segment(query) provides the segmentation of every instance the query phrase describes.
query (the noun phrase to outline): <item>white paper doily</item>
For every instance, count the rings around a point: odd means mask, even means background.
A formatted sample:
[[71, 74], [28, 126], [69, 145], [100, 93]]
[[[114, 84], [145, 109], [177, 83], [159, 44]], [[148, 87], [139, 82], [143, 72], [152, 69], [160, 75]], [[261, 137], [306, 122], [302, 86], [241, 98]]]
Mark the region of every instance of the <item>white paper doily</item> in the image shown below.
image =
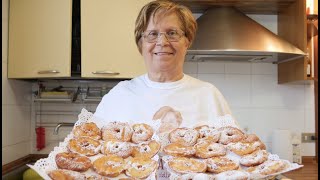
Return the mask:
[[229, 114], [226, 115], [217, 117], [215, 121], [211, 126], [215, 127], [216, 128], [224, 127], [229, 126], [237, 128], [241, 129], [240, 128], [236, 123], [232, 116]]
[[[209, 180], [214, 179], [214, 177], [219, 174], [209, 173], [197, 173], [183, 174], [177, 173], [171, 169], [168, 165], [168, 163], [173, 157], [168, 155], [161, 157], [164, 162], [164, 166], [170, 174], [170, 180], [181, 180], [193, 178], [195, 180], [197, 179], [202, 180]], [[276, 173], [268, 175], [254, 174], [245, 172], [249, 175], [250, 180], [251, 179], [262, 179], [278, 175], [303, 167], [303, 165], [300, 165], [296, 163], [291, 163], [287, 160], [280, 159], [278, 155], [269, 153], [268, 160], [280, 160], [285, 162], [287, 166], [285, 169]], [[227, 151], [226, 157], [227, 157], [237, 162], [239, 162], [241, 157], [228, 150]], [[248, 168], [247, 167], [240, 165], [238, 170], [246, 171], [244, 170]], [[201, 160], [203, 159], [198, 159]]]
[[[63, 152], [68, 152], [67, 145], [69, 141], [69, 140], [73, 138], [73, 134], [71, 132], [64, 140], [64, 141], [59, 143], [59, 146], [55, 147], [50, 153], [47, 158], [40, 159], [33, 165], [27, 164], [28, 166], [37, 172], [40, 176], [46, 180], [50, 180], [51, 178], [46, 173], [52, 170], [58, 169], [58, 168], [55, 161], [55, 157], [58, 153]], [[102, 128], [105, 123], [99, 119], [93, 116], [93, 114], [85, 109], [82, 109], [81, 113], [78, 116], [78, 120], [75, 124], [75, 126], [77, 126], [87, 122], [95, 122], [99, 128]], [[88, 177], [92, 175], [98, 175], [91, 168], [90, 169], [82, 173]], [[155, 171], [145, 180], [156, 180], [156, 171]], [[89, 157], [92, 162], [98, 158], [102, 156], [103, 155], [99, 153], [97, 155]], [[115, 178], [107, 178], [112, 180], [115, 179], [124, 178], [128, 178], [123, 172], [122, 174]], [[160, 156], [156, 155], [152, 158], [152, 159], [158, 162]], [[159, 126], [157, 122], [152, 124], [148, 124], [151, 125], [154, 129], [154, 127]], [[159, 138], [155, 135], [151, 138], [157, 140]]]
[[[71, 132], [64, 140], [64, 141], [59, 143], [59, 146], [55, 147], [50, 153], [48, 157], [39, 160], [33, 165], [27, 165], [31, 168], [37, 172], [42, 178], [50, 180], [51, 179], [47, 174], [47, 172], [53, 170], [58, 169], [55, 161], [55, 157], [58, 153], [67, 151], [67, 145], [69, 140], [73, 138], [73, 134]], [[171, 180], [184, 178], [187, 179], [193, 178], [194, 179], [199, 179], [203, 180], [208, 179], [208, 180], [214, 178], [214, 175], [209, 173], [200, 173], [188, 174], [182, 175], [174, 172], [168, 167], [167, 163], [171, 156], [163, 156], [162, 159], [164, 163], [163, 166], [164, 169], [160, 169], [166, 171], [171, 174], [170, 177]], [[100, 129], [107, 123], [96, 117], [90, 112], [83, 108], [81, 112], [78, 116], [78, 120], [74, 125], [77, 126], [87, 122], [95, 122]], [[205, 122], [201, 125], [205, 124], [217, 128], [227, 126], [231, 126], [241, 129], [235, 122], [231, 115], [226, 115], [217, 118], [212, 125]], [[283, 160], [288, 164], [288, 168], [278, 173], [266, 176], [263, 176], [255, 174], [251, 174], [249, 178], [255, 179], [259, 179], [277, 175], [303, 167], [303, 166], [296, 163], [290, 163], [289, 161]], [[168, 136], [169, 132], [158, 135], [154, 134], [152, 139], [157, 141], [164, 145], [169, 144]], [[138, 122], [148, 124], [155, 129], [159, 129], [161, 121], [157, 119], [156, 121], [152, 121]], [[232, 152], [228, 151], [227, 156], [232, 159], [239, 161], [240, 157]], [[158, 171], [154, 171], [146, 180], [156, 180], [157, 172]], [[279, 160], [278, 156], [274, 154], [269, 154], [269, 160]], [[87, 177], [91, 175], [96, 174], [92, 169], [90, 169], [84, 173]], [[103, 155], [98, 153], [98, 155], [90, 157], [91, 161], [93, 161]], [[128, 177], [123, 174], [115, 178], [108, 178], [110, 179], [115, 179], [124, 178]], [[162, 153], [158, 153], [160, 154], [155, 156], [152, 159], [159, 161], [159, 155], [162, 156]], [[128, 123], [132, 126], [132, 121]], [[159, 178], [160, 180], [165, 178]], [[169, 179], [168, 177], [164, 179]]]

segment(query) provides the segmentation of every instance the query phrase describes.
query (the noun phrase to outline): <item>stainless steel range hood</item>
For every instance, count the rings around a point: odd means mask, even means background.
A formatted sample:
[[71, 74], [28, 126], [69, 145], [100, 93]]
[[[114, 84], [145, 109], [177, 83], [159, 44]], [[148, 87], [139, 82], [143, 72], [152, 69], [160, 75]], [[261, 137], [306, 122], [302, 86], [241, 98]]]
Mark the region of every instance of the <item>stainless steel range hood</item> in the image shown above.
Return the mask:
[[197, 19], [198, 29], [194, 42], [187, 52], [187, 61], [210, 60], [235, 61], [269, 62], [276, 63], [292, 60], [305, 56], [305, 53], [288, 42], [282, 39], [275, 34], [253, 20], [238, 10], [232, 7], [215, 7], [208, 10], [201, 16]]

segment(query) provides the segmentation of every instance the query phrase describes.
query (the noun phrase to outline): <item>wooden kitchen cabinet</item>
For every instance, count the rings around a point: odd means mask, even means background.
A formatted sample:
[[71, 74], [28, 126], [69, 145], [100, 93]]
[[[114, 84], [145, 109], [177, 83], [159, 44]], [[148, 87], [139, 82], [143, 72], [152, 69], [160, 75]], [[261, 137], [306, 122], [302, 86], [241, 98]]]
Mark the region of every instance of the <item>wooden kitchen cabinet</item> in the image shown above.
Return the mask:
[[138, 14], [143, 5], [144, 5], [151, 0], [125, 0], [117, 1], [95, 0], [81, 0], [81, 76], [85, 78], [131, 78], [141, 74], [145, 73], [145, 69], [143, 57], [139, 52], [135, 43], [134, 33], [135, 21]]
[[[26, 1], [22, 0], [10, 0], [9, 50], [8, 78], [25, 79], [58, 78], [102, 78], [106, 79], [119, 78], [132, 78], [138, 75], [145, 73], [144, 61], [135, 44], [134, 32], [135, 20], [140, 10], [149, 0], [125, 0], [117, 1], [95, 0], [30, 0]], [[79, 11], [79, 18], [81, 23], [72, 23], [73, 19], [72, 15], [74, 11]], [[81, 73], [74, 72], [74, 69], [81, 69]], [[72, 41], [76, 42], [77, 48], [73, 47]], [[80, 33], [79, 37], [73, 37], [74, 35]], [[81, 51], [78, 47], [81, 40]], [[77, 25], [82, 26], [75, 31]], [[72, 58], [76, 58], [76, 65]], [[74, 3], [81, 4], [74, 6], [73, 8]]]
[[72, 20], [72, 0], [10, 0], [9, 25], [9, 33], [8, 78], [40, 78], [63, 77], [70, 77], [71, 72], [71, 42]]
[[[278, 17], [278, 35], [294, 45], [306, 53], [308, 52], [308, 44], [307, 27], [306, 0], [296, 0], [290, 5], [285, 9], [279, 12]], [[278, 64], [278, 84], [287, 83], [308, 83], [314, 81], [314, 76], [308, 73], [308, 65], [309, 57], [307, 56], [294, 60], [285, 62]], [[312, 69], [315, 67], [314, 64], [310, 64]]]

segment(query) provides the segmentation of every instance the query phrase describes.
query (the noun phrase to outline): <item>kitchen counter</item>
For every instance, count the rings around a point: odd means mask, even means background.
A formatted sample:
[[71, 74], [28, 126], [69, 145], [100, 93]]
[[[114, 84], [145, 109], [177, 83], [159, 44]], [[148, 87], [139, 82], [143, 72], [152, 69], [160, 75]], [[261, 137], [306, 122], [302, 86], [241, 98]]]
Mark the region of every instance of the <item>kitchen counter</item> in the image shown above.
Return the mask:
[[31, 154], [29, 155], [24, 157], [7, 164], [2, 166], [2, 179], [6, 180], [21, 179], [22, 179], [24, 171], [28, 169], [29, 167], [25, 164], [31, 164], [35, 163], [39, 159], [48, 157], [48, 154]]
[[289, 178], [292, 179], [297, 180], [301, 179], [306, 180], [318, 180], [318, 163], [314, 162], [309, 162], [302, 164], [305, 166], [297, 170], [282, 174]]

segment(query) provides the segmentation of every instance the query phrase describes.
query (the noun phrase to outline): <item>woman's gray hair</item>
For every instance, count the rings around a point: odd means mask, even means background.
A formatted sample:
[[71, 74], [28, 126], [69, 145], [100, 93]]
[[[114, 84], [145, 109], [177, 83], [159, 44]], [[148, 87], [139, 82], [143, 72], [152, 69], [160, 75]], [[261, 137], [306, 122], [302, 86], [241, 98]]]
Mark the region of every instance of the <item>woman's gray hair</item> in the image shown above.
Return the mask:
[[134, 30], [135, 37], [135, 41], [140, 53], [141, 53], [141, 40], [142, 34], [146, 29], [152, 16], [154, 20], [154, 18], [157, 13], [160, 13], [163, 17], [167, 14], [175, 13], [179, 18], [182, 26], [180, 30], [184, 31], [185, 35], [189, 42], [190, 47], [194, 39], [197, 28], [197, 23], [190, 10], [186, 7], [173, 2], [168, 0], [156, 0], [151, 2], [150, 2], [144, 6], [143, 7], [140, 11], [135, 23], [135, 32]]

